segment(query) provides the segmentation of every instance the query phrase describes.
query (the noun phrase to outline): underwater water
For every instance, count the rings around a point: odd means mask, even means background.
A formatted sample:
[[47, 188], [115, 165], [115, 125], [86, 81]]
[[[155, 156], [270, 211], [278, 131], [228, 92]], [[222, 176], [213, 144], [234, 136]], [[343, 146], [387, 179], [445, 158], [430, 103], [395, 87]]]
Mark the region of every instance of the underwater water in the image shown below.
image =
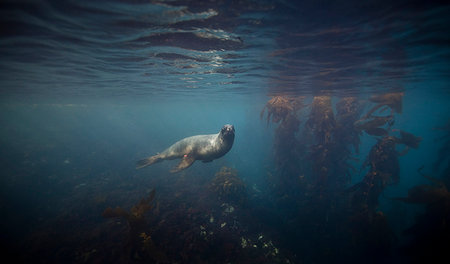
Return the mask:
[[[449, 5], [444, 1], [321, 1], [245, 0], [241, 1], [113, 0], [2, 0], [0, 4], [0, 167], [1, 250], [5, 259], [11, 256], [15, 263], [433, 263], [445, 258], [449, 249], [450, 193], [450, 30]], [[217, 134], [226, 123], [235, 127], [234, 143], [230, 151], [210, 162], [195, 161], [190, 167], [175, 173], [170, 172], [181, 160], [167, 160], [136, 170], [136, 161], [162, 152], [178, 140], [195, 135]], [[192, 153], [184, 149], [178, 158], [188, 159]]]

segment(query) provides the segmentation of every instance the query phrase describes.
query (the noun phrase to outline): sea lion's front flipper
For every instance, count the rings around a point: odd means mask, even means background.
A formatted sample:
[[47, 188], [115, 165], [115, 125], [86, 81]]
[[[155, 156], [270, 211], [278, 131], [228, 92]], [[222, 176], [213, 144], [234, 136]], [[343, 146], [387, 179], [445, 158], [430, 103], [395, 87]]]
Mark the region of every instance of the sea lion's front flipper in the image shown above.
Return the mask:
[[173, 173], [178, 172], [189, 167], [195, 162], [195, 158], [191, 155], [185, 155], [182, 159], [180, 163], [169, 172]]

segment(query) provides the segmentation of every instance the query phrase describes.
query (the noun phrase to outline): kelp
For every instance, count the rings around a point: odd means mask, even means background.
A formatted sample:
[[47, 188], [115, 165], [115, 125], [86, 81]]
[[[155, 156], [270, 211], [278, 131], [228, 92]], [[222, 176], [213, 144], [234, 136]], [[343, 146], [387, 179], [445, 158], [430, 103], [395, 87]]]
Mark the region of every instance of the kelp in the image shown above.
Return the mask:
[[401, 156], [406, 154], [409, 150], [411, 148], [418, 149], [420, 143], [422, 139], [421, 137], [416, 136], [411, 133], [401, 130], [399, 130], [400, 134], [400, 137], [396, 137], [396, 143], [405, 145], [405, 146], [404, 150], [400, 153], [399, 153]]
[[332, 173], [336, 175], [335, 180], [332, 184], [334, 184], [336, 189], [342, 190], [351, 180], [351, 173], [357, 170], [355, 168], [351, 163], [355, 160], [351, 147], [352, 146], [356, 154], [359, 154], [360, 138], [360, 130], [353, 125], [360, 117], [362, 110], [361, 104], [356, 97], [343, 97], [336, 103], [336, 123], [333, 135], [333, 143], [332, 150], [333, 160], [331, 161], [333, 165], [333, 172]]
[[315, 189], [321, 193], [325, 193], [325, 187], [335, 183], [335, 179], [328, 179], [332, 175], [333, 169], [335, 144], [334, 137], [336, 127], [336, 123], [332, 106], [330, 96], [314, 96], [309, 116], [305, 124], [305, 131], [307, 135], [312, 136], [313, 141], [310, 147], [310, 153], [309, 158], [311, 161], [312, 171], [310, 180]]
[[[362, 108], [356, 97], [345, 97], [340, 99], [336, 106], [336, 124], [335, 135], [336, 141], [342, 145], [342, 148], [348, 150], [348, 145], [353, 145], [355, 152], [359, 153], [360, 138], [359, 135], [360, 130], [356, 128], [354, 124], [359, 118], [361, 114]], [[347, 154], [345, 158], [350, 158]]]
[[124, 249], [129, 257], [132, 259], [152, 259], [156, 261], [166, 263], [166, 258], [164, 253], [158, 249], [152, 240], [148, 230], [148, 223], [146, 219], [146, 214], [154, 208], [155, 189], [153, 189], [146, 198], [144, 197], [128, 211], [120, 207], [113, 208], [109, 207], [103, 211], [102, 216], [106, 218], [121, 218], [126, 220], [128, 224], [129, 230], [128, 240]]
[[277, 96], [273, 96], [266, 104], [262, 110], [260, 114], [261, 120], [264, 116], [264, 113], [267, 112], [266, 120], [268, 125], [271, 121], [274, 123], [278, 123], [285, 120], [289, 115], [295, 115], [297, 111], [304, 107], [303, 101], [305, 97]]
[[274, 147], [274, 157], [276, 166], [281, 178], [283, 178], [279, 183], [283, 185], [291, 185], [293, 180], [288, 177], [285, 177], [293, 171], [297, 171], [301, 170], [301, 163], [299, 162], [302, 151], [301, 146], [297, 137], [297, 132], [299, 131], [301, 123], [299, 113], [305, 106], [303, 102], [305, 97], [301, 96], [296, 97], [280, 95], [281, 96], [273, 96], [266, 104], [261, 111], [260, 118], [262, 119], [267, 111], [266, 121], [268, 125], [270, 122], [279, 124], [275, 132]]
[[103, 217], [107, 218], [111, 218], [115, 217], [124, 218], [129, 222], [132, 221], [130, 222], [136, 221], [140, 219], [143, 219], [146, 212], [150, 211], [153, 207], [154, 206], [152, 202], [155, 196], [155, 190], [153, 189], [149, 194], [148, 198], [143, 198], [135, 205], [131, 208], [129, 212], [125, 210], [120, 207], [112, 208], [110, 207], [106, 208], [102, 214]]
[[331, 96], [314, 96], [311, 109], [308, 119], [305, 124], [306, 129], [313, 134], [317, 144], [325, 144], [329, 143], [332, 139], [332, 135], [336, 124], [332, 107], [331, 100]]
[[362, 209], [368, 214], [374, 214], [378, 204], [378, 198], [387, 185], [398, 183], [400, 174], [400, 170], [398, 158], [398, 154], [395, 148], [396, 141], [394, 137], [386, 136], [378, 141], [371, 149], [367, 160], [366, 160], [365, 165], [369, 167], [369, 170], [361, 182], [348, 189], [353, 192], [352, 201], [352, 206], [354, 210], [358, 211]]
[[391, 115], [387, 116], [370, 116], [368, 117], [366, 116], [361, 119], [357, 120], [354, 124], [355, 128], [365, 132], [370, 135], [377, 136], [384, 136], [388, 135], [389, 132], [391, 127], [394, 123], [394, 117]]
[[401, 137], [399, 138], [392, 136], [386, 136], [378, 140], [378, 141], [371, 149], [367, 159], [364, 164], [369, 167], [369, 170], [361, 182], [352, 187], [353, 190], [358, 189], [359, 195], [358, 193], [354, 199], [354, 203], [362, 203], [362, 207], [366, 207], [373, 212], [377, 208], [379, 196], [386, 186], [398, 183], [400, 179], [400, 169], [398, 157], [405, 154], [405, 150], [398, 152], [395, 147], [400, 144], [406, 145], [406, 149], [409, 147], [418, 148], [421, 138], [413, 135], [407, 132], [401, 131]]
[[409, 204], [420, 204], [425, 205], [425, 211], [416, 217], [416, 222], [410, 227], [404, 230], [404, 235], [410, 237], [408, 244], [404, 247], [404, 251], [410, 258], [410, 263], [438, 263], [448, 255], [448, 241], [450, 237], [450, 229], [448, 225], [450, 221], [450, 193], [442, 180], [426, 175], [422, 172], [423, 166], [418, 171], [422, 176], [430, 180], [431, 184], [424, 184], [412, 187], [408, 192], [408, 197], [393, 198]]
[[443, 181], [424, 174], [422, 171], [424, 167], [424, 165], [418, 169], [418, 173], [425, 178], [429, 180], [432, 184], [423, 184], [415, 186], [408, 190], [408, 197], [398, 197], [393, 199], [402, 201], [406, 203], [419, 204], [426, 204], [430, 205], [442, 201], [446, 201], [450, 202], [450, 193], [447, 188]]
[[223, 166], [216, 174], [210, 185], [210, 189], [215, 193], [219, 200], [229, 203], [237, 204], [241, 204], [245, 202], [247, 197], [247, 191], [245, 183], [239, 178], [236, 170], [228, 167]]
[[436, 174], [440, 174], [445, 182], [448, 188], [450, 188], [450, 120], [448, 120], [446, 124], [442, 126], [433, 129], [437, 131], [442, 131], [444, 134], [434, 141], [440, 146], [438, 152], [437, 158], [433, 165], [433, 170]]
[[375, 112], [380, 109], [382, 109], [379, 111], [385, 111], [383, 107], [390, 108], [391, 110], [390, 116], [391, 114], [392, 116], [393, 112], [398, 113], [402, 113], [402, 110], [403, 106], [402, 101], [404, 94], [403, 92], [393, 92], [391, 93], [382, 94], [378, 95], [374, 95], [369, 98], [369, 101], [376, 103], [376, 105], [370, 109], [366, 115], [368, 117], [369, 117]]

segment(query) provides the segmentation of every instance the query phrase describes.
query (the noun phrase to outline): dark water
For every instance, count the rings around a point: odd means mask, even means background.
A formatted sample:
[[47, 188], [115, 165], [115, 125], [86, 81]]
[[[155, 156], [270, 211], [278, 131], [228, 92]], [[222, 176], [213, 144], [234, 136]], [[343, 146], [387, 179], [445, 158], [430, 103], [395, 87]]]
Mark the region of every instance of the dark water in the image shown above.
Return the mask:
[[[0, 172], [1, 246], [3, 255], [13, 257], [15, 263], [413, 263], [432, 263], [445, 256], [449, 249], [450, 193], [450, 113], [449, 109], [450, 59], [449, 4], [437, 1], [107, 1], [15, 1], [3, 0], [0, 4]], [[192, 135], [217, 133], [228, 122], [237, 129], [233, 149], [223, 157], [209, 163], [196, 162], [186, 170], [173, 174], [169, 172], [179, 161], [165, 161], [140, 170], [135, 169], [136, 161], [162, 151], [176, 141]]]

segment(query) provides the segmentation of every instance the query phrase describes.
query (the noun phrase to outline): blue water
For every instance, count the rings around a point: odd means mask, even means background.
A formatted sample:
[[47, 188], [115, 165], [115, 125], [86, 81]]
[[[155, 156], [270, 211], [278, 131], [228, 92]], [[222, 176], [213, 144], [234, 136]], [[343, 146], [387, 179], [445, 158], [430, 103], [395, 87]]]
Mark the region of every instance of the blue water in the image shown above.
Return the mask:
[[[450, 222], [449, 207], [450, 34], [449, 5], [443, 1], [223, 1], [167, 1], [111, 0], [79, 1], [4, 0], [0, 4], [0, 168], [1, 249], [20, 263], [389, 263], [430, 262], [446, 255], [450, 233], [445, 223]], [[165, 161], [140, 170], [135, 169], [136, 161], [160, 152], [178, 140], [193, 135], [217, 133], [228, 122], [237, 129], [233, 148], [224, 156], [209, 163], [196, 162], [186, 170], [173, 174], [169, 172], [179, 161]], [[289, 113], [277, 121], [268, 107], [276, 95], [283, 99], [302, 98], [303, 106], [298, 109], [287, 103], [277, 105]], [[379, 103], [374, 97], [400, 94], [401, 109], [387, 103], [369, 114]], [[354, 117], [343, 118], [338, 106], [346, 98], [355, 99]], [[156, 195], [146, 200], [151, 207], [137, 213], [131, 208], [152, 193]], [[356, 125], [372, 121], [376, 117], [390, 118], [390, 122], [371, 127]], [[402, 140], [400, 130], [410, 133], [420, 142], [418, 147]], [[107, 208], [121, 207], [128, 214], [106, 215]]]

